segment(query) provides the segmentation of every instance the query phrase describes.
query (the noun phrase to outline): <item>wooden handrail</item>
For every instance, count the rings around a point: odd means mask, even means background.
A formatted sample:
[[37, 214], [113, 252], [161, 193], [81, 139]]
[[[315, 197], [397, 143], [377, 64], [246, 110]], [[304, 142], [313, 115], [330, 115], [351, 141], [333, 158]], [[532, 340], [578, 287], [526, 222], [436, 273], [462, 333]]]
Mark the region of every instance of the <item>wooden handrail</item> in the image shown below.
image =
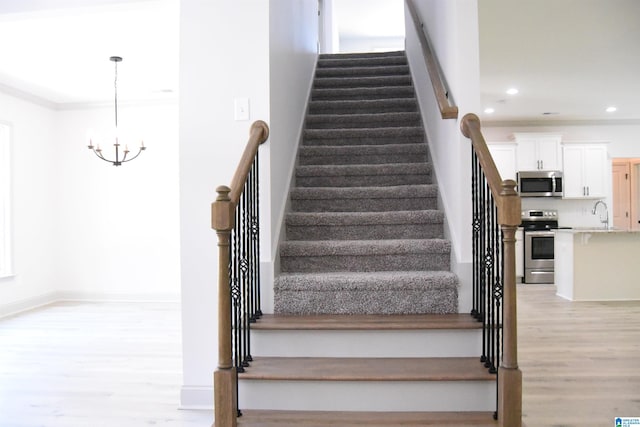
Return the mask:
[[481, 130], [480, 120], [477, 115], [469, 113], [462, 118], [460, 126], [463, 135], [471, 140], [473, 146], [486, 178], [493, 196], [498, 206], [498, 210], [499, 216], [498, 221], [500, 225], [517, 226], [521, 223], [521, 215], [520, 200], [518, 196], [516, 202], [513, 196], [517, 196], [515, 189], [516, 182], [512, 180], [503, 181], [491, 155]]
[[422, 49], [425, 62], [435, 95], [441, 114], [442, 119], [458, 119], [458, 107], [451, 102], [449, 95], [450, 95], [442, 75], [438, 59], [425, 33], [424, 25], [421, 21], [413, 0], [405, 0], [417, 32]]
[[517, 312], [516, 289], [515, 260], [515, 236], [516, 230], [521, 221], [521, 200], [515, 188], [516, 184], [514, 180], [502, 180], [491, 155], [481, 131], [481, 125], [478, 116], [474, 114], [467, 114], [462, 118], [460, 126], [463, 135], [471, 140], [473, 147], [496, 204], [498, 213], [498, 222], [502, 231], [504, 248], [503, 307], [503, 353], [498, 375], [498, 418], [500, 427], [522, 427], [522, 374], [518, 367], [517, 354]]
[[238, 166], [233, 176], [230, 187], [222, 185], [216, 188], [218, 196], [211, 206], [211, 224], [218, 237], [218, 365], [214, 377], [215, 425], [221, 427], [237, 427], [238, 404], [237, 399], [237, 372], [233, 364], [232, 347], [231, 293], [230, 274], [229, 276], [231, 233], [235, 224], [235, 212], [260, 145], [268, 139], [269, 133], [269, 126], [263, 121], [256, 121], [251, 126], [249, 139]]
[[268, 139], [269, 133], [269, 127], [264, 121], [258, 120], [253, 123], [250, 129], [250, 136], [247, 145], [232, 179], [230, 187], [231, 191], [229, 196], [232, 203], [236, 206], [238, 201], [257, 152], [259, 145], [263, 143]]

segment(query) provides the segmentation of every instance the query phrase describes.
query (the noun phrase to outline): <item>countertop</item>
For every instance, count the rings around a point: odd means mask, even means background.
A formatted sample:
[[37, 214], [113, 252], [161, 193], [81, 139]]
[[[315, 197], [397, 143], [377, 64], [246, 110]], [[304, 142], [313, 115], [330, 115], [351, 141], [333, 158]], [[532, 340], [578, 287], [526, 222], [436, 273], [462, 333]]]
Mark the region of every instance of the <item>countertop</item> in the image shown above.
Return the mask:
[[552, 231], [559, 232], [570, 233], [574, 234], [581, 233], [640, 233], [640, 230], [626, 230], [613, 227], [606, 228], [602, 227], [575, 227], [568, 229], [556, 229]]

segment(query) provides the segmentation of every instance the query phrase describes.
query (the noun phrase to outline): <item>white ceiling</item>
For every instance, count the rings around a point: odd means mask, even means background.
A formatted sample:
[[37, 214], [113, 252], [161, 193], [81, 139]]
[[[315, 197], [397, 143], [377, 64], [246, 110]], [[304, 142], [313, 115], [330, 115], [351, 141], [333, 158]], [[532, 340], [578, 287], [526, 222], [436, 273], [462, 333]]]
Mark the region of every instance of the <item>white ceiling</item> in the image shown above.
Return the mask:
[[[479, 0], [481, 84], [482, 107], [495, 107], [495, 114], [482, 116], [491, 120], [546, 120], [640, 120], [640, 4], [639, 0], [547, 0], [525, 1], [501, 0]], [[519, 88], [519, 95], [509, 96], [504, 92], [511, 86]], [[609, 106], [617, 107], [615, 114], [604, 111]]]
[[[0, 38], [2, 42], [2, 58], [0, 62], [0, 89], [20, 94], [59, 108], [66, 108], [80, 104], [110, 102], [114, 95], [115, 64], [108, 59], [112, 56], [120, 56], [124, 59], [118, 66], [118, 100], [151, 100], [177, 97], [178, 79], [179, 2], [175, 0], [26, 0], [20, 1], [0, 0]], [[46, 4], [47, 10], [41, 10]]]
[[[590, 120], [640, 121], [640, 36], [640, 0], [539, 0], [533, 1], [479, 0], [481, 77], [481, 95], [483, 107], [494, 107], [495, 114], [480, 113], [483, 120], [531, 122]], [[118, 96], [122, 101], [176, 98], [178, 89], [179, 0], [0, 0], [0, 38], [3, 49], [0, 65], [0, 90], [22, 94], [58, 108], [69, 108], [79, 104], [112, 102], [113, 96], [114, 64], [108, 60], [110, 56], [122, 56], [124, 60], [118, 67]], [[396, 36], [403, 31], [402, 0], [333, 0], [341, 33], [347, 37]], [[504, 93], [512, 85], [519, 89], [519, 95], [509, 96]], [[605, 108], [612, 104], [619, 109], [614, 113], [605, 113]]]

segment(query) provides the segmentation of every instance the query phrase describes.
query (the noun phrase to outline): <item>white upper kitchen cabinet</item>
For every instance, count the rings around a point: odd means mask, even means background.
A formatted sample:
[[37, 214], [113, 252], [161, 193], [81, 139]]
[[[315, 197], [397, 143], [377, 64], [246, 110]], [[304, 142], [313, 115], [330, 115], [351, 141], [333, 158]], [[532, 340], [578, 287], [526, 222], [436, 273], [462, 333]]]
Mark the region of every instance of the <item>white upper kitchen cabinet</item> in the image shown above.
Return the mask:
[[487, 144], [502, 180], [513, 179], [511, 180], [516, 180], [517, 165], [516, 144], [512, 142], [492, 142]]
[[562, 170], [561, 134], [537, 133], [514, 133], [514, 137], [517, 144], [517, 171], [552, 170]]
[[606, 185], [607, 183], [607, 146], [604, 144], [565, 144], [563, 147], [563, 160], [564, 180], [563, 182], [564, 198], [602, 198], [607, 197]]

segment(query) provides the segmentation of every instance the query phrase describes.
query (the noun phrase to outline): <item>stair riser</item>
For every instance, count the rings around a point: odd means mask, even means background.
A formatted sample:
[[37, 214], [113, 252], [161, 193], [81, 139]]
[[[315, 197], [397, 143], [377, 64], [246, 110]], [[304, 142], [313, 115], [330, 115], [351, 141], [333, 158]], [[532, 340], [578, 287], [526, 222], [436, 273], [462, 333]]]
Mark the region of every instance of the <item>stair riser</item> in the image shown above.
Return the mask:
[[348, 88], [343, 88], [333, 89], [329, 88], [321, 89], [312, 89], [311, 101], [328, 100], [376, 100], [398, 98], [415, 98], [415, 93], [412, 86], [393, 86], [391, 87]]
[[251, 330], [252, 356], [289, 357], [396, 357], [400, 354], [404, 357], [476, 357], [482, 347], [482, 337], [481, 330], [456, 329], [452, 330], [418, 330], [338, 331], [325, 331], [313, 330], [307, 331], [285, 330]]
[[488, 411], [495, 410], [495, 381], [408, 382], [387, 382], [365, 381], [356, 382], [320, 381], [271, 381], [241, 380], [239, 384], [239, 405], [241, 409], [270, 409], [336, 411]]
[[382, 212], [398, 210], [422, 210], [437, 209], [437, 197], [431, 197], [419, 198], [381, 198], [371, 199], [367, 198], [359, 199], [300, 199], [292, 198], [292, 210], [299, 212]]
[[299, 165], [344, 165], [367, 164], [407, 163], [422, 163], [426, 161], [427, 155], [426, 150], [419, 152], [396, 154], [365, 154], [359, 155], [355, 154], [315, 155], [301, 153], [299, 160]]
[[364, 128], [368, 129], [398, 127], [416, 127], [421, 125], [419, 114], [410, 112], [411, 113], [397, 113], [389, 115], [378, 115], [374, 114], [352, 115], [348, 114], [340, 115], [317, 115], [308, 117], [306, 121], [306, 129], [360, 129]]
[[371, 240], [382, 239], [443, 238], [443, 223], [419, 223], [417, 224], [388, 224], [378, 225], [374, 224], [358, 225], [331, 225], [323, 226], [287, 225], [286, 230], [288, 240]]
[[303, 144], [309, 146], [336, 146], [359, 145], [378, 145], [401, 144], [416, 144], [424, 142], [424, 136], [374, 136], [376, 135], [357, 137], [359, 136], [349, 137], [339, 137], [335, 138], [329, 137], [318, 137], [314, 135], [314, 136], [304, 138]]
[[335, 60], [337, 59], [345, 63], [349, 63], [353, 60], [366, 59], [373, 59], [394, 60], [397, 58], [402, 58], [406, 59], [406, 55], [404, 51], [388, 51], [390, 52], [366, 53], [349, 53], [345, 54], [341, 53], [335, 54], [321, 54], [319, 58], [320, 61], [329, 60]]
[[409, 67], [406, 65], [386, 65], [384, 66], [360, 66], [346, 67], [342, 66], [338, 67], [318, 67], [316, 71], [316, 78], [333, 77], [358, 77], [381, 76], [396, 76], [409, 75]]
[[438, 288], [433, 290], [423, 290], [353, 291], [346, 290], [338, 291], [278, 291], [275, 296], [274, 305], [275, 312], [288, 315], [321, 314], [377, 314], [381, 315], [402, 314], [445, 314], [456, 313], [458, 310], [455, 290]]
[[341, 67], [345, 68], [358, 67], [377, 66], [400, 65], [406, 65], [407, 61], [405, 57], [401, 56], [396, 57], [378, 58], [364, 58], [347, 60], [343, 59], [320, 59], [318, 62], [318, 69], [327, 68], [332, 68]]
[[346, 88], [369, 87], [411, 86], [412, 84], [410, 75], [405, 76], [393, 76], [371, 77], [362, 77], [358, 78], [350, 77], [328, 77], [318, 78], [314, 80], [314, 88], [318, 89], [327, 88]]
[[328, 103], [311, 103], [309, 110], [310, 114], [375, 114], [399, 112], [417, 112], [417, 105], [415, 101], [411, 100], [407, 102], [375, 102], [365, 103], [361, 102], [349, 103], [338, 103], [334, 102]]
[[316, 256], [281, 256], [281, 271], [286, 272], [325, 272], [348, 271], [391, 271], [406, 270], [410, 271], [437, 270], [449, 270], [450, 257], [448, 252], [443, 253], [430, 253], [371, 255], [338, 255]]
[[313, 177], [305, 176], [300, 176], [296, 177], [296, 185], [299, 187], [356, 187], [379, 186], [390, 186], [428, 184], [432, 183], [430, 174], [417, 174], [413, 175], [401, 174], [396, 175], [374, 175], [340, 176], [317, 176]]

